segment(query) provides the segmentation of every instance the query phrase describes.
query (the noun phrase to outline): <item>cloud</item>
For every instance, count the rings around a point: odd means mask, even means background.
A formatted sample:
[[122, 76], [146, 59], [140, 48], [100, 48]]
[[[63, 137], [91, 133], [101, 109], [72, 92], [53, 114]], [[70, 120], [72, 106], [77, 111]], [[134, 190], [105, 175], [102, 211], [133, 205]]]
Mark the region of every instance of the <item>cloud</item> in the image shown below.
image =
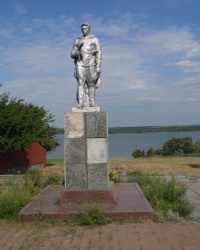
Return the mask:
[[[153, 28], [138, 21], [135, 16], [128, 13], [119, 17], [106, 19], [89, 15], [88, 20], [91, 24], [91, 32], [97, 35], [101, 43], [103, 53], [102, 74], [102, 85], [97, 91], [97, 103], [106, 110], [115, 109], [121, 110], [122, 108], [135, 110], [135, 107], [146, 107], [143, 114], [147, 114], [149, 109], [155, 105], [167, 107], [167, 103], [173, 103], [177, 105], [183, 102], [198, 102], [200, 94], [199, 84], [200, 80], [200, 62], [199, 58], [200, 42], [194, 38], [193, 31], [186, 27], [179, 27]], [[3, 42], [0, 47], [1, 58], [0, 69], [1, 81], [5, 82], [12, 95], [23, 98], [28, 102], [33, 102], [51, 110], [56, 116], [58, 126], [62, 127], [63, 112], [70, 111], [76, 104], [75, 98], [77, 85], [76, 80], [73, 76], [74, 68], [73, 60], [69, 57], [72, 45], [77, 36], [81, 36], [80, 25], [83, 17], [78, 18], [63, 15], [53, 19], [19, 19], [17, 25], [14, 21], [4, 22], [1, 28], [4, 32], [0, 33], [4, 38]]]
[[21, 5], [17, 3], [12, 4], [14, 5], [15, 12], [19, 14], [26, 14], [29, 12], [25, 9], [27, 8], [25, 8]]
[[197, 76], [188, 77], [178, 80], [180, 81], [175, 81], [173, 84], [173, 86], [189, 86], [189, 87], [193, 86], [197, 87], [197, 90], [198, 88], [200, 93], [200, 75], [195, 75]]
[[24, 27], [23, 30], [24, 32], [30, 34], [32, 31], [32, 29], [27, 27]]
[[137, 41], [142, 44], [142, 46], [147, 48], [149, 52], [155, 52], [157, 56], [158, 54], [165, 55], [183, 55], [187, 57], [196, 57], [200, 56], [200, 43], [194, 40], [194, 36], [188, 28], [189, 27], [167, 27], [169, 28], [161, 29], [153, 29], [145, 30], [145, 32], [139, 33], [136, 37]]
[[192, 61], [188, 60], [185, 60], [177, 62], [170, 64], [167, 65], [175, 68], [176, 68], [181, 71], [183, 72], [190, 73], [196, 73], [200, 72], [200, 61]]

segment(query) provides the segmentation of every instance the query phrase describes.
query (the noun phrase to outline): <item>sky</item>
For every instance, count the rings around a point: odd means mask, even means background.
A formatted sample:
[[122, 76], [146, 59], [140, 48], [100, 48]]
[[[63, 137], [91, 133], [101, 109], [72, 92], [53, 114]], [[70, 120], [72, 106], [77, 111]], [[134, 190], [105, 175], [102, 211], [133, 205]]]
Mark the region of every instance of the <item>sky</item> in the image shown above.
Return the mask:
[[91, 33], [97, 36], [101, 44], [102, 56], [102, 70], [101, 74], [102, 84], [96, 91], [96, 102], [100, 107], [102, 111], [108, 112], [109, 127], [161, 126], [170, 125], [183, 125], [200, 124], [200, 13], [200, 0], [103, 0], [99, 1], [85, 0], [0, 0], [0, 84], [0, 93], [9, 91], [12, 97], [16, 97], [43, 107], [55, 115], [55, 125], [60, 128], [64, 127], [64, 112], [70, 112], [76, 105], [76, 95], [77, 83], [74, 77], [74, 63], [70, 55], [75, 38], [82, 35], [80, 25], [84, 22], [88, 22], [91, 27]]

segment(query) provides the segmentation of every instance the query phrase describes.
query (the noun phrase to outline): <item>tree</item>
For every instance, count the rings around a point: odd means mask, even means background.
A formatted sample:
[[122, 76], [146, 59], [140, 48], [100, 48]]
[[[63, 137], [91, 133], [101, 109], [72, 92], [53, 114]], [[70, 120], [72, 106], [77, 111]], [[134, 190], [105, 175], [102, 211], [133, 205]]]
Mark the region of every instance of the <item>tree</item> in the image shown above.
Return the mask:
[[187, 137], [179, 138], [173, 137], [173, 138], [164, 143], [162, 147], [162, 155], [171, 155], [186, 154], [193, 153], [194, 151], [194, 149], [192, 139], [191, 137]]
[[4, 93], [0, 95], [0, 152], [3, 153], [8, 151], [9, 149], [14, 148], [19, 151], [29, 147], [33, 142], [38, 142], [42, 146], [48, 151], [50, 151], [60, 145], [54, 138], [57, 128], [49, 124], [54, 122], [54, 116], [43, 108], [33, 104], [29, 103], [24, 103], [24, 99], [10, 98], [10, 94]]
[[200, 140], [197, 140], [194, 144], [194, 149], [195, 153], [200, 153]]
[[135, 158], [140, 158], [145, 157], [145, 151], [144, 150], [136, 149], [132, 152], [132, 156]]
[[151, 146], [150, 149], [149, 147], [147, 151], [146, 152], [146, 156], [149, 157], [155, 156], [154, 155], [154, 150]]

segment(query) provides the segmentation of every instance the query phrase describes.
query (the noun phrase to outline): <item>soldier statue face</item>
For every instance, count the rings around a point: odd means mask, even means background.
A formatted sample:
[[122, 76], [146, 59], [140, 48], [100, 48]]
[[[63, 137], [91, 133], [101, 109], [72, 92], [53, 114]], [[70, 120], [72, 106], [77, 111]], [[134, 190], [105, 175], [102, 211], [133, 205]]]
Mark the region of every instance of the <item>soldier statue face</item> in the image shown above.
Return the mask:
[[87, 36], [88, 35], [90, 31], [90, 27], [89, 24], [84, 24], [82, 25], [81, 26], [82, 31], [83, 35], [83, 36]]

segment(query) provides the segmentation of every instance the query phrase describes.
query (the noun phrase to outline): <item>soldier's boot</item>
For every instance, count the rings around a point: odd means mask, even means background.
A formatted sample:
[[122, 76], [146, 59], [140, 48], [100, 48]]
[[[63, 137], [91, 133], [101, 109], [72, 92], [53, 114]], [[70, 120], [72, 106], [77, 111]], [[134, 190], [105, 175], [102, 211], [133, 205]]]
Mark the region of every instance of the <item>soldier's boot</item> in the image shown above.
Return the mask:
[[95, 103], [95, 88], [93, 87], [89, 87], [89, 88], [88, 92], [89, 96], [90, 107], [97, 107], [97, 105]]
[[84, 107], [83, 98], [84, 93], [84, 89], [82, 85], [78, 85], [78, 91], [77, 89], [78, 94], [77, 92], [78, 96], [77, 94], [78, 98], [78, 103], [77, 108], [83, 108]]

